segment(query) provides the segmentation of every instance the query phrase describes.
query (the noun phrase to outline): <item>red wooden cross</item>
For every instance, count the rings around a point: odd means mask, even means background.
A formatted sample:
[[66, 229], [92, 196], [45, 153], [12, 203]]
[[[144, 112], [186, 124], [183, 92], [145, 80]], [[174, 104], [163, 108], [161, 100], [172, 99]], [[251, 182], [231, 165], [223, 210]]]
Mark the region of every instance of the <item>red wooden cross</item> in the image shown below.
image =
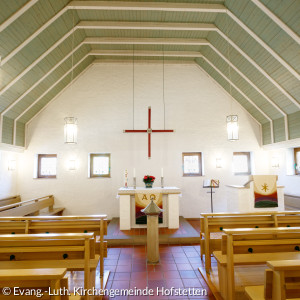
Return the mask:
[[144, 130], [124, 130], [125, 133], [148, 133], [148, 158], [151, 158], [151, 133], [162, 132], [174, 132], [174, 130], [153, 130], [151, 127], [151, 108], [149, 105], [148, 110], [148, 129]]

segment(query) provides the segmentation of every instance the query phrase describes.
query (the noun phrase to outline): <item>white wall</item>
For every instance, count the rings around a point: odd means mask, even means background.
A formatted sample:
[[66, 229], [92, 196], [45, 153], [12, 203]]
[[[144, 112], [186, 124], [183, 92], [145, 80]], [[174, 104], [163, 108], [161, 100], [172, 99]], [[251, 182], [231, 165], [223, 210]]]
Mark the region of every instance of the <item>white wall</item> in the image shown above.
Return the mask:
[[18, 164], [18, 156], [21, 155], [10, 151], [6, 151], [0, 150], [0, 199], [5, 198], [9, 196], [13, 196], [18, 194], [18, 190], [17, 181], [18, 178], [17, 173], [17, 169], [15, 170], [8, 170], [9, 160], [15, 160]]
[[[294, 153], [293, 148], [284, 148], [282, 149], [278, 149], [269, 151], [269, 161], [270, 173], [278, 175], [278, 184], [285, 186], [285, 194], [296, 196], [300, 196], [300, 175], [294, 175], [294, 170], [293, 166], [294, 160]], [[272, 167], [272, 161], [273, 157], [278, 159], [279, 163], [279, 167], [277, 168]]]
[[[124, 134], [123, 129], [132, 129], [133, 114], [132, 64], [98, 64], [93, 66], [43, 111], [29, 123], [27, 134], [28, 147], [20, 163], [19, 190], [24, 199], [49, 194], [54, 194], [58, 206], [66, 206], [66, 214], [107, 213], [109, 218], [118, 216], [119, 205], [116, 196], [118, 188], [123, 185], [123, 174], [125, 169], [129, 169], [129, 177], [132, 177], [132, 168], [136, 168], [138, 186], [143, 186], [142, 177], [147, 173], [159, 178], [161, 167], [164, 167], [165, 185], [182, 187], [182, 196], [180, 214], [186, 217], [199, 217], [199, 212], [210, 212], [210, 197], [206, 189], [202, 188], [203, 179], [215, 178], [220, 180], [221, 187], [214, 195], [215, 211], [224, 211], [227, 206], [225, 192], [225, 184], [242, 184], [248, 180], [245, 176], [233, 176], [231, 171], [232, 151], [253, 151], [256, 174], [264, 174], [268, 168], [267, 154], [260, 147], [261, 136], [258, 124], [238, 105], [234, 103], [232, 112], [239, 114], [240, 140], [236, 142], [227, 142], [225, 116], [230, 113], [230, 97], [195, 65], [165, 65], [165, 76], [166, 129], [175, 129], [175, 133], [160, 133], [152, 134], [152, 159], [147, 159], [147, 134]], [[162, 68], [161, 64], [137, 64], [135, 68], [135, 129], [147, 129], [147, 106], [152, 105], [152, 129], [163, 129]], [[57, 179], [33, 179], [33, 166], [34, 156], [38, 153], [45, 154], [58, 153], [58, 172]], [[200, 151], [204, 154], [205, 177], [182, 178], [182, 152]], [[88, 178], [88, 153], [111, 153], [111, 178]], [[65, 145], [63, 139], [64, 117], [78, 117], [78, 145]], [[65, 166], [68, 160], [76, 155], [80, 167], [74, 171], [69, 171]], [[224, 164], [223, 169], [217, 169], [215, 165], [217, 157], [222, 157]], [[159, 186], [160, 182], [157, 178], [154, 186]]]

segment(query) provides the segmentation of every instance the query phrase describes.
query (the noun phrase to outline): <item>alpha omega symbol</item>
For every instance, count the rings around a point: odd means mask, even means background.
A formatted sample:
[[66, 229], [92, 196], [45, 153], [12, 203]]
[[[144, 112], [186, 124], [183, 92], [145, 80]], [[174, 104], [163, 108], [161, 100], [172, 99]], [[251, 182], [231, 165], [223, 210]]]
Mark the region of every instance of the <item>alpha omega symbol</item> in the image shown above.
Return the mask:
[[[155, 202], [156, 198], [155, 194], [151, 194], [150, 197], [151, 200], [152, 198]], [[147, 202], [148, 199], [146, 194], [143, 194], [142, 200], [146, 200]]]

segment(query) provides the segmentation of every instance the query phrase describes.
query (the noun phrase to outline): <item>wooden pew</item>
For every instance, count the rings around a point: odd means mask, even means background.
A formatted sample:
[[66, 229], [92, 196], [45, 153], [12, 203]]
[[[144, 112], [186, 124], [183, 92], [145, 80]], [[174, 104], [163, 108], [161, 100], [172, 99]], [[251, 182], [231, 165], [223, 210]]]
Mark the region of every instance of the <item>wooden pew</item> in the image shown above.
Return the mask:
[[[22, 269], [45, 268], [66, 268], [70, 271], [84, 271], [84, 289], [92, 289], [95, 285], [95, 274], [97, 266], [99, 262], [99, 255], [95, 255], [95, 239], [93, 233], [64, 233], [60, 234], [30, 234], [0, 235], [0, 261], [1, 269]], [[85, 299], [89, 299], [88, 295]]]
[[267, 261], [267, 264], [270, 269], [266, 271], [265, 282], [264, 286], [254, 286], [246, 287], [245, 290], [246, 294], [250, 300], [276, 300], [291, 299], [300, 298], [300, 260], [281, 260], [277, 261]]
[[300, 211], [285, 211], [281, 212], [269, 211], [264, 211], [262, 212], [240, 213], [205, 213], [201, 214], [200, 223], [200, 233], [201, 259], [203, 259], [203, 255], [205, 255], [205, 266], [207, 273], [211, 268], [211, 256], [214, 250], [221, 250], [221, 239], [224, 229], [237, 228], [258, 228], [281, 227], [287, 226], [288, 227], [300, 227]]
[[289, 228], [279, 227], [277, 228], [264, 228], [242, 229], [224, 229], [225, 234], [222, 238], [222, 250], [213, 253], [218, 263], [218, 268], [220, 292], [226, 300], [231, 300], [235, 299], [235, 284], [234, 265], [253, 265], [266, 264], [267, 261], [272, 260], [283, 260], [287, 258], [294, 260], [295, 259], [300, 259], [300, 228], [292, 227]]
[[52, 294], [56, 294], [55, 291], [59, 291], [59, 289], [64, 289], [68, 290], [68, 279], [64, 277], [67, 271], [67, 268], [51, 268], [49, 269], [46, 268], [42, 269], [0, 269], [0, 300], [7, 300], [19, 298], [34, 299], [43, 298], [41, 299], [60, 300], [67, 300], [70, 298], [66, 292], [61, 295], [49, 295], [49, 288], [52, 292]]
[[21, 217], [0, 217], [0, 234], [17, 234], [60, 233], [83, 233], [90, 232], [94, 233], [97, 238], [96, 241], [96, 254], [100, 254], [100, 277], [104, 277], [104, 257], [107, 257], [107, 243], [104, 239], [104, 237], [107, 233], [107, 215], [89, 215], [87, 216], [43, 216]]
[[20, 202], [21, 202], [21, 199], [19, 195], [15, 196], [13, 196], [1, 199], [0, 200], [0, 207], [1, 207], [13, 204]]
[[62, 215], [64, 208], [54, 208], [54, 199], [53, 195], [43, 197], [29, 200], [25, 201], [21, 201], [13, 204], [7, 205], [0, 207], [0, 217], [9, 216], [18, 216], [35, 215], [39, 215], [40, 211], [43, 209], [47, 208], [48, 210], [45, 215]]

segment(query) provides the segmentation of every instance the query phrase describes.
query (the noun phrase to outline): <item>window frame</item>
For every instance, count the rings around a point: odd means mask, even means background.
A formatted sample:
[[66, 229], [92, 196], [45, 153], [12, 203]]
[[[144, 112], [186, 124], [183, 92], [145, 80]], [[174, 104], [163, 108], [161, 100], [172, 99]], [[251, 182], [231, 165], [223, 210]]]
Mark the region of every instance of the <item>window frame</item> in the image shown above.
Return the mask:
[[54, 179], [52, 178], [57, 178], [57, 164], [56, 167], [56, 174], [54, 175], [42, 175], [41, 172], [41, 162], [42, 158], [51, 158], [55, 157], [57, 160], [57, 154], [38, 154], [37, 167], [37, 178], [46, 178], [50, 179], [50, 178]]
[[233, 152], [233, 158], [236, 155], [243, 155], [247, 156], [248, 171], [246, 172], [234, 172], [234, 171], [233, 169], [233, 174], [236, 175], [250, 175], [252, 174], [251, 159], [251, 152]]
[[[92, 178], [110, 178], [111, 176], [111, 154], [109, 153], [90, 153], [89, 156], [90, 164], [89, 177]], [[108, 157], [109, 159], [109, 164], [108, 169], [109, 167], [109, 173], [107, 174], [93, 174], [93, 165], [94, 157]]]
[[[182, 155], [182, 165], [183, 177], [196, 177], [203, 176], [203, 171], [202, 166], [203, 168], [202, 156], [202, 152], [183, 152]], [[199, 173], [184, 173], [184, 157], [186, 156], [198, 156], [199, 166]]]
[[296, 168], [297, 164], [297, 153], [300, 153], [300, 147], [296, 147], [298, 148], [294, 148], [294, 165], [295, 175], [300, 176], [300, 170], [299, 170]]

